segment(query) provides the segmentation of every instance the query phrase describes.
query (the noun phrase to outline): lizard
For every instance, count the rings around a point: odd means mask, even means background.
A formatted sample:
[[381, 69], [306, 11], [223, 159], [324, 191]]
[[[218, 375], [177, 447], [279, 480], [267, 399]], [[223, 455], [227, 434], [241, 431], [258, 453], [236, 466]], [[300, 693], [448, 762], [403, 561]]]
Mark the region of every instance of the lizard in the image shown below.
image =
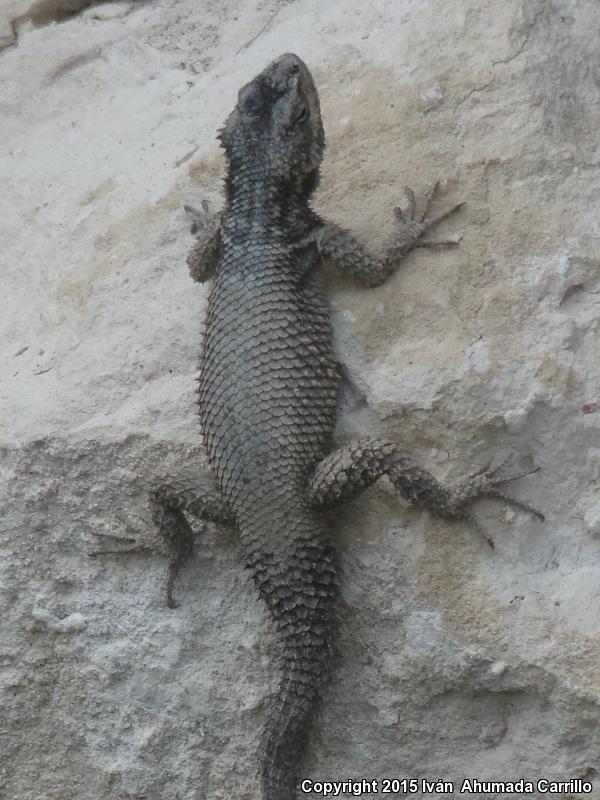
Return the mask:
[[186, 515], [237, 529], [244, 563], [271, 615], [281, 642], [280, 684], [267, 716], [259, 751], [259, 771], [263, 800], [291, 800], [296, 794], [297, 768], [323, 681], [330, 671], [335, 636], [338, 590], [335, 549], [321, 510], [353, 498], [384, 475], [404, 498], [446, 519], [475, 521], [467, 508], [480, 497], [496, 498], [542, 518], [529, 504], [506, 495], [501, 486], [532, 471], [499, 477], [498, 469], [487, 468], [447, 487], [386, 438], [361, 439], [335, 450], [333, 442], [339, 380], [322, 269], [325, 262], [371, 287], [382, 284], [412, 249], [456, 242], [427, 240], [423, 235], [462, 206], [461, 202], [436, 215], [429, 212], [438, 184], [425, 193], [422, 212], [417, 213], [414, 195], [409, 189], [407, 211], [394, 209], [396, 228], [380, 252], [373, 252], [347, 230], [319, 216], [309, 203], [318, 183], [325, 142], [318, 92], [310, 70], [298, 56], [285, 53], [239, 90], [237, 103], [217, 136], [226, 156], [225, 203], [222, 211], [214, 214], [204, 199], [192, 226], [197, 238], [187, 260], [192, 279], [200, 283], [211, 281], [198, 390], [200, 423], [216, 488], [200, 493], [197, 485], [162, 485], [152, 493], [153, 517], [172, 552], [167, 591], [171, 607], [174, 576], [192, 552], [193, 533]]

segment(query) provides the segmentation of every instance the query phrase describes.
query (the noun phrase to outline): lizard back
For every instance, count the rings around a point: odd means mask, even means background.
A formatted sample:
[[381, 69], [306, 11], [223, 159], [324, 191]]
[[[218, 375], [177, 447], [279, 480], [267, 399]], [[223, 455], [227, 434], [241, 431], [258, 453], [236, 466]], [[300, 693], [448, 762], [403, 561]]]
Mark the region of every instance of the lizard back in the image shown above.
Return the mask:
[[291, 502], [302, 490], [308, 473], [328, 449], [336, 413], [337, 373], [332, 349], [328, 307], [316, 267], [317, 255], [310, 247], [297, 250], [267, 236], [261, 241], [239, 241], [224, 249], [209, 300], [200, 383], [200, 416], [207, 451], [223, 495], [236, 515], [248, 513], [263, 499], [279, 496], [283, 502]]

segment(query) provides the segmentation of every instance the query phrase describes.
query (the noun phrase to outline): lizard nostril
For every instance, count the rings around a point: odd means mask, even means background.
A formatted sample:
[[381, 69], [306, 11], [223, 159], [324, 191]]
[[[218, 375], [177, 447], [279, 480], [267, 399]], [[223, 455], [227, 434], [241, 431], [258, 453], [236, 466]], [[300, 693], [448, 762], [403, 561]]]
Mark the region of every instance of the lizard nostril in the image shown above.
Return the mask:
[[290, 66], [290, 68], [291, 72], [295, 73], [299, 72], [300, 67], [298, 63], [296, 62], [292, 62]]

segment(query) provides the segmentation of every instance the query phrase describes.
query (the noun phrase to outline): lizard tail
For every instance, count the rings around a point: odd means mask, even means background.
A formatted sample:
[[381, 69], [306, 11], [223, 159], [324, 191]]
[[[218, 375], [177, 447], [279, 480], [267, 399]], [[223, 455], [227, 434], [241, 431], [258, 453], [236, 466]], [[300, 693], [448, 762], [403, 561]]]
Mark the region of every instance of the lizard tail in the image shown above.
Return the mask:
[[268, 715], [260, 746], [260, 774], [264, 800], [295, 800], [297, 787], [297, 770], [320, 688], [330, 669], [336, 600], [336, 575], [333, 550], [318, 522], [311, 532], [295, 539], [287, 546], [283, 559], [260, 558], [251, 567], [260, 592], [267, 603], [283, 641], [280, 684]]

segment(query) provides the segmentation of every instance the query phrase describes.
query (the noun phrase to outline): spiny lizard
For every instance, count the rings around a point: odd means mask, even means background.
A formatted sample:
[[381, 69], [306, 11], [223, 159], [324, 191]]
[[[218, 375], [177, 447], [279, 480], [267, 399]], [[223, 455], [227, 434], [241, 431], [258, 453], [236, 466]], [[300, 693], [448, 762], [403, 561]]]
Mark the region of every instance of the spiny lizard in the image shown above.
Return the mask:
[[339, 379], [320, 265], [325, 261], [372, 287], [381, 284], [413, 248], [441, 244], [422, 239], [423, 234], [458, 208], [459, 204], [436, 216], [428, 216], [435, 188], [425, 196], [423, 213], [417, 214], [411, 191], [407, 213], [395, 210], [397, 228], [380, 254], [373, 254], [346, 230], [318, 216], [309, 205], [318, 181], [325, 141], [317, 91], [307, 66], [295, 54], [282, 55], [239, 91], [237, 103], [219, 135], [227, 160], [225, 209], [213, 216], [205, 202], [194, 223], [197, 240], [187, 261], [193, 278], [201, 282], [214, 278], [209, 300], [199, 387], [199, 409], [204, 441], [217, 485], [214, 495], [199, 496], [197, 487], [164, 486], [153, 494], [154, 517], [173, 549], [168, 592], [170, 605], [173, 575], [191, 551], [192, 533], [184, 512], [238, 529], [245, 563], [274, 621], [282, 642], [281, 680], [261, 737], [260, 772], [264, 800], [291, 800], [296, 793], [297, 765], [320, 686], [330, 665], [335, 626], [336, 564], [334, 549], [320, 510], [353, 497], [385, 474], [405, 498], [447, 519], [469, 519], [466, 508], [473, 500], [486, 496], [500, 499], [543, 517], [528, 505], [503, 494], [499, 485], [528, 473], [500, 478], [497, 470], [486, 470], [449, 488], [441, 484], [391, 442], [383, 439], [358, 441], [332, 452], [332, 434], [336, 417], [336, 395]]

